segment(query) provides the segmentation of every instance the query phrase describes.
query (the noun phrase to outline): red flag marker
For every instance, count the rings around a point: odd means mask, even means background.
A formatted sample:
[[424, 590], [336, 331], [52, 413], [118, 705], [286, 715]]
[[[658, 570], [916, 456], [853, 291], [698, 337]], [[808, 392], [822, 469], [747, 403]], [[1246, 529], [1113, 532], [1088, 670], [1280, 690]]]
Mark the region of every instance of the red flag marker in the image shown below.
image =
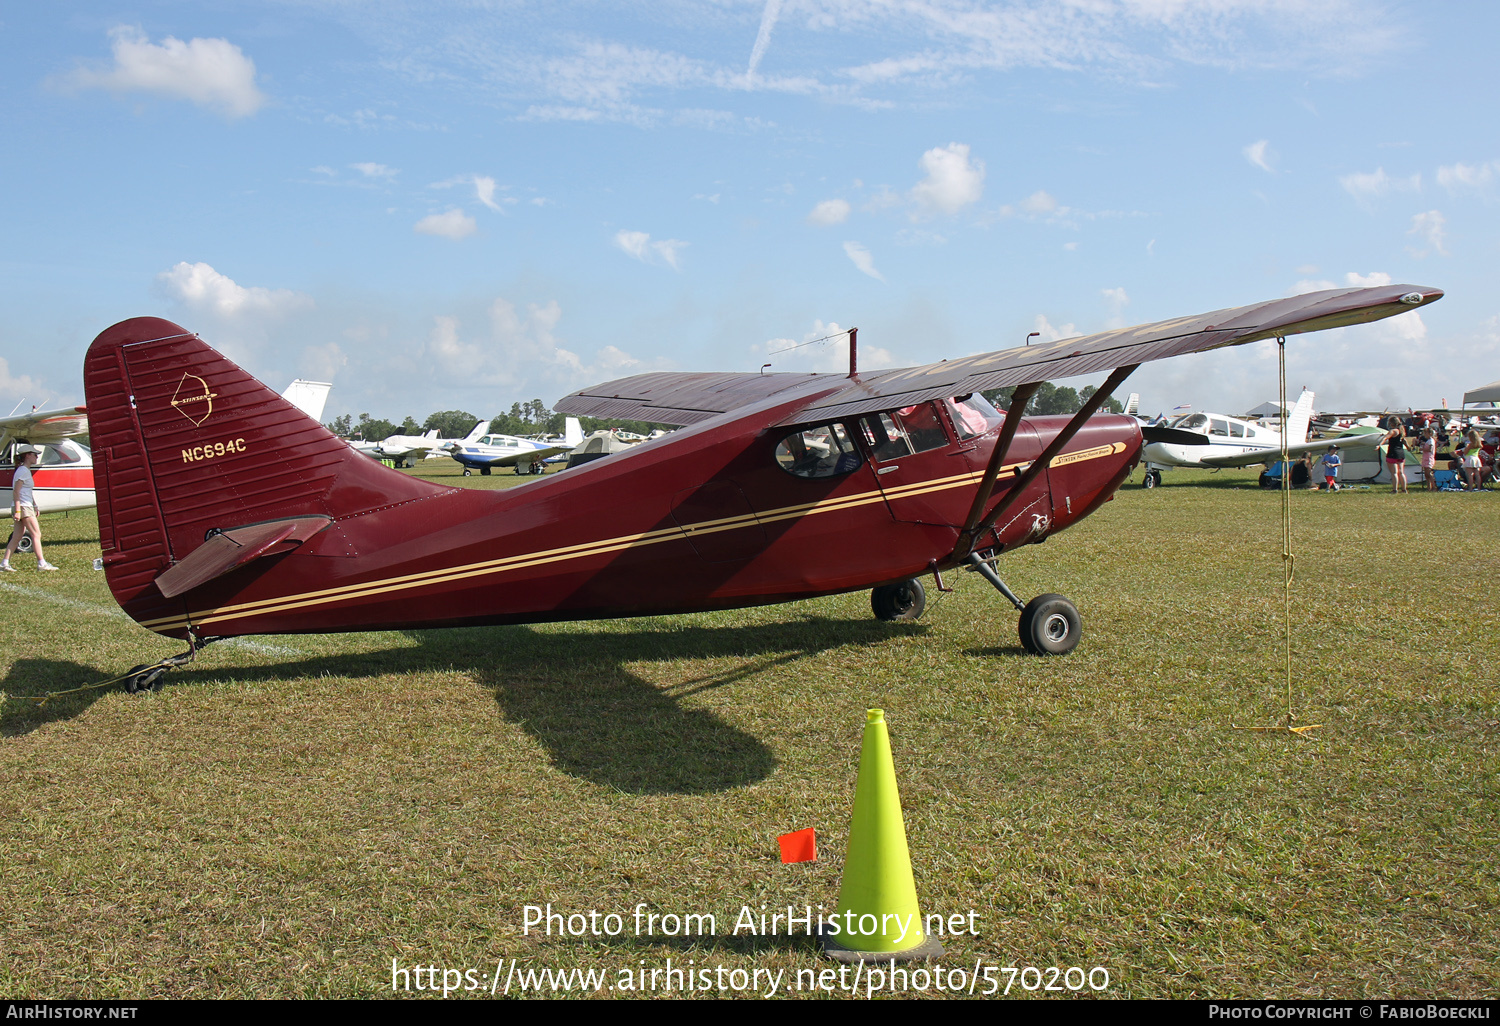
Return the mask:
[[815, 828], [808, 828], [782, 835], [778, 838], [782, 863], [793, 863], [817, 860], [817, 850]]

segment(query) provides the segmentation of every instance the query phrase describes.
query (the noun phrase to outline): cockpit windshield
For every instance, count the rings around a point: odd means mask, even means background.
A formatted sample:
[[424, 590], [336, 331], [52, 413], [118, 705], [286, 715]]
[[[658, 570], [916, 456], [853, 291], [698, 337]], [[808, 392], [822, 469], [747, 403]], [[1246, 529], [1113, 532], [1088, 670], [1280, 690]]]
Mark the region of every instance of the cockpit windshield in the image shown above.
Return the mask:
[[1184, 415], [1169, 423], [1169, 428], [1203, 432], [1209, 427], [1209, 418], [1207, 414], [1199, 412]]

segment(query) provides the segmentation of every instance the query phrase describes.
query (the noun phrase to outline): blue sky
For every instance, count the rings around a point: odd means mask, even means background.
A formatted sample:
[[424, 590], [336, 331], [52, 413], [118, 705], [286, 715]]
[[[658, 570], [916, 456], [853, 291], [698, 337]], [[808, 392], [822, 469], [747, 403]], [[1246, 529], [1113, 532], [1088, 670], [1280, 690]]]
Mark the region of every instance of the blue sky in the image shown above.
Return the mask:
[[[1314, 387], [1324, 410], [1434, 404], [1500, 377], [1500, 118], [1494, 113], [1496, 5], [1375, 3], [1362, 0], [1104, 0], [981, 3], [974, 0], [614, 2], [124, 2], [7, 6], [0, 27], [1, 118], [0, 406], [81, 402], [81, 357], [96, 333], [126, 316], [161, 315], [197, 332], [278, 389], [296, 375], [334, 381], [327, 414], [367, 412], [394, 420], [457, 407], [482, 415], [639, 370], [839, 370], [847, 357], [831, 343], [767, 354], [857, 324], [864, 367], [902, 366], [1020, 344], [1031, 330], [1051, 338], [1265, 300], [1315, 288], [1390, 281], [1442, 286], [1449, 296], [1420, 315], [1290, 341], [1290, 385]], [[1185, 403], [1237, 413], [1275, 394], [1273, 343], [1142, 367], [1126, 386], [1150, 413]]]

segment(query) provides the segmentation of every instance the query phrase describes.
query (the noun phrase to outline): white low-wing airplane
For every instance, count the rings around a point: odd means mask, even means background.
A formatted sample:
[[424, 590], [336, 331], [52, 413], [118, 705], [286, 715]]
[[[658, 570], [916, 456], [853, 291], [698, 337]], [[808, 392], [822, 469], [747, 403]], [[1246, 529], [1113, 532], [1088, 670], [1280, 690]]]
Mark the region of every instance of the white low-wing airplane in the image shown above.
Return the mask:
[[353, 442], [348, 443], [357, 450], [378, 460], [392, 460], [395, 466], [409, 468], [414, 466], [417, 459], [440, 456], [453, 446], [477, 442], [488, 430], [490, 421], [479, 421], [464, 440], [438, 438], [438, 429], [432, 429], [422, 436], [392, 435], [381, 441]]
[[[1206, 440], [1193, 445], [1164, 441], [1150, 441], [1143, 447], [1143, 461], [1146, 471], [1143, 486], [1150, 489], [1161, 483], [1161, 470], [1180, 467], [1195, 468], [1237, 468], [1279, 462], [1282, 451], [1282, 436], [1278, 430], [1242, 419], [1209, 412], [1194, 412], [1178, 417], [1168, 425], [1172, 430], [1196, 433]], [[1288, 456], [1295, 460], [1309, 453], [1321, 453], [1336, 442], [1342, 450], [1376, 448], [1383, 436], [1379, 434], [1357, 433], [1332, 439], [1306, 440], [1312, 415], [1313, 391], [1304, 390], [1289, 415], [1287, 422]]]
[[551, 458], [570, 452], [583, 442], [581, 422], [573, 416], [565, 419], [565, 435], [560, 439], [536, 440], [501, 434], [493, 434], [470, 438], [447, 446], [449, 453], [464, 469], [464, 476], [470, 476], [476, 468], [482, 476], [487, 476], [497, 467], [512, 467], [517, 475], [543, 473], [543, 463]]

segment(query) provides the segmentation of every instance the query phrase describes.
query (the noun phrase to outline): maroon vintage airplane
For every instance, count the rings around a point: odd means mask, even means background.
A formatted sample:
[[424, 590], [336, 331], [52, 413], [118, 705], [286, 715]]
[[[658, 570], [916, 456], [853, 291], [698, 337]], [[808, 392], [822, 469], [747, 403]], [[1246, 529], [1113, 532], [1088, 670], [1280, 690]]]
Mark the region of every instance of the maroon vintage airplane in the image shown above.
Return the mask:
[[[188, 652], [130, 672], [126, 689], [159, 688], [165, 669], [188, 662], [202, 645], [223, 637], [578, 620], [748, 607], [870, 588], [876, 617], [914, 620], [925, 603], [920, 577], [962, 567], [981, 572], [1020, 612], [1020, 641], [1033, 653], [1067, 653], [1080, 639], [1080, 615], [1068, 599], [1047, 593], [1023, 604], [994, 573], [995, 556], [1065, 529], [1109, 500], [1140, 459], [1144, 430], [1134, 418], [1094, 413], [1135, 366], [1151, 360], [1378, 319], [1422, 307], [1442, 297], [1438, 289], [1402, 285], [1326, 291], [1208, 314], [904, 369], [858, 374], [851, 354], [850, 375], [645, 373], [576, 392], [556, 404], [558, 412], [682, 425], [683, 429], [617, 456], [501, 492], [445, 487], [392, 471], [360, 454], [191, 333], [166, 320], [139, 317], [108, 328], [92, 343], [84, 366], [106, 577], [120, 607], [146, 629], [191, 643]], [[1105, 385], [1072, 417], [1022, 417], [1027, 400], [1043, 380], [1112, 371]], [[1009, 413], [997, 413], [978, 392], [1016, 385]]]

